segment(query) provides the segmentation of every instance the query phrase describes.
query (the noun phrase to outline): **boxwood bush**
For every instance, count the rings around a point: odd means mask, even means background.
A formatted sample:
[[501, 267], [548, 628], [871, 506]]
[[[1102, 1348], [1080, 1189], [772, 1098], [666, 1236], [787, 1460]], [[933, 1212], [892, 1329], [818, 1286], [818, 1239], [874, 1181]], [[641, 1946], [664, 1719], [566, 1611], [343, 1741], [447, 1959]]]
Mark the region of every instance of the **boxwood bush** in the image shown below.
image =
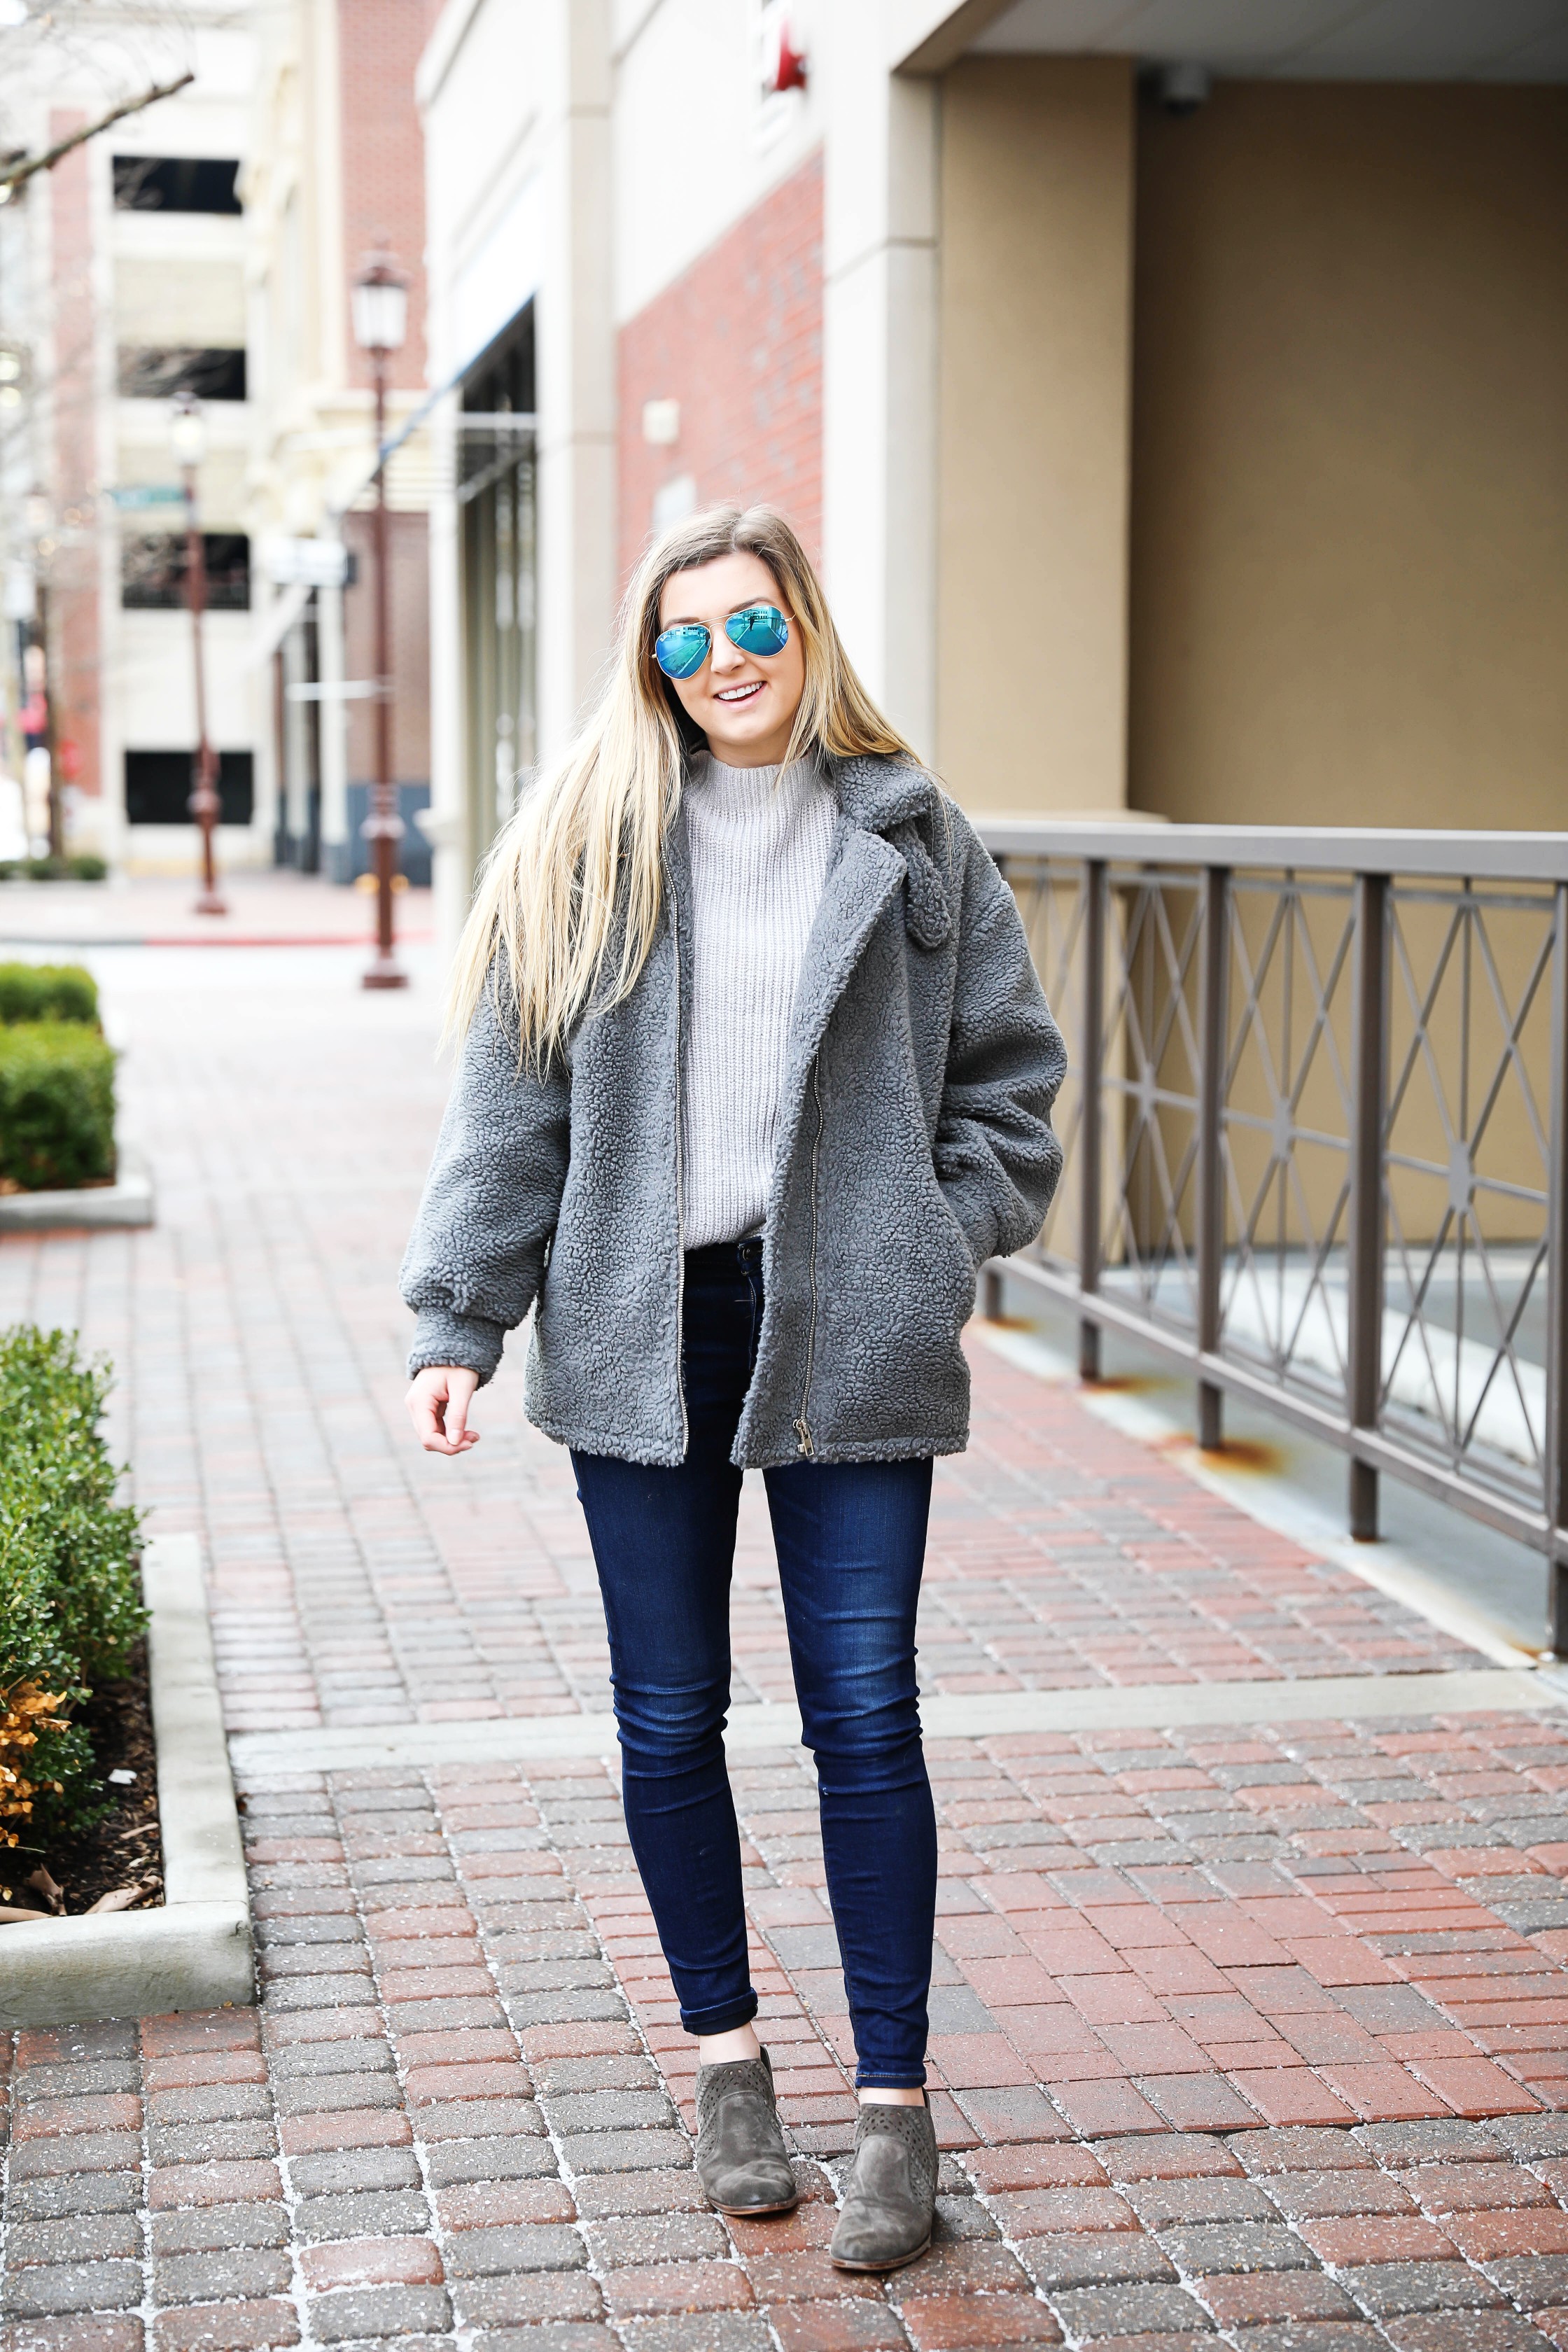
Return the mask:
[[107, 878], [108, 865], [101, 856], [91, 853], [77, 853], [63, 856], [51, 856], [0, 862], [0, 882], [22, 880], [41, 881], [66, 879], [97, 882]]
[[0, 1025], [0, 1189], [28, 1191], [76, 1187], [114, 1176], [115, 1055], [98, 1031], [79, 1021], [47, 1021]]
[[40, 1834], [87, 1828], [104, 1808], [88, 1732], [70, 1718], [100, 1683], [123, 1677], [145, 1623], [137, 1568], [139, 1515], [115, 1499], [119, 1476], [100, 1426], [110, 1377], [107, 1363], [83, 1361], [75, 1335], [23, 1325], [0, 1332], [0, 1830], [26, 1847]]
[[0, 962], [0, 1024], [60, 1021], [99, 1024], [98, 987], [90, 973], [81, 966]]

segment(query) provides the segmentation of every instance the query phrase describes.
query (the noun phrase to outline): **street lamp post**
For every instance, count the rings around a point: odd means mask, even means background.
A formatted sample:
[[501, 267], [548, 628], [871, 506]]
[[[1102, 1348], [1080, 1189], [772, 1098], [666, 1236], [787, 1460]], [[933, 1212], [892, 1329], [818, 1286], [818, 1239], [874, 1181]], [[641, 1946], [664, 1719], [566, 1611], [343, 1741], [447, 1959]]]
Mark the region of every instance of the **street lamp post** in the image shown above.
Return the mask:
[[182, 477], [187, 540], [186, 600], [192, 622], [197, 744], [195, 760], [195, 786], [187, 804], [200, 829], [202, 845], [202, 886], [194, 911], [222, 917], [229, 911], [217, 886], [215, 855], [215, 831], [222, 805], [216, 787], [217, 761], [208, 738], [202, 618], [207, 603], [205, 546], [199, 525], [196, 482], [197, 468], [205, 448], [205, 425], [199, 401], [187, 391], [175, 398], [170, 423], [170, 445]]
[[389, 612], [389, 572], [386, 468], [382, 455], [385, 446], [388, 360], [405, 340], [407, 288], [390, 254], [384, 249], [372, 256], [353, 285], [353, 317], [356, 342], [371, 358], [374, 373], [377, 459], [374, 532], [375, 724], [376, 765], [373, 807], [363, 830], [371, 845], [376, 889], [376, 940], [374, 958], [362, 979], [366, 988], [397, 988], [406, 985], [406, 976], [396, 961], [394, 935], [394, 881], [397, 865], [397, 845], [405, 829], [398, 811], [392, 771], [392, 689]]
[[58, 860], [64, 853], [64, 835], [58, 762], [54, 683], [49, 661], [50, 639], [49, 557], [53, 550], [53, 509], [47, 494], [37, 487], [26, 496], [25, 522], [35, 547], [35, 612], [38, 658], [37, 714], [43, 723], [33, 731], [44, 752], [47, 770], [47, 835], [48, 856]]

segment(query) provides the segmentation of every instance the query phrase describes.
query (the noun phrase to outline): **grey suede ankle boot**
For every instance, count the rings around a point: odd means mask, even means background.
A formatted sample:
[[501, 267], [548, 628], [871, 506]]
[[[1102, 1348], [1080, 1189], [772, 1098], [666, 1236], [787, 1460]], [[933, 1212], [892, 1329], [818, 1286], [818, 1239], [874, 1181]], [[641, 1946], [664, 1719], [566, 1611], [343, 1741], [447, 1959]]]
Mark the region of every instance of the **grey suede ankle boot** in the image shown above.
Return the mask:
[[771, 2064], [765, 2047], [758, 2059], [699, 2067], [696, 2095], [699, 2127], [695, 2166], [709, 2202], [722, 2212], [744, 2218], [788, 2211], [798, 2202], [799, 2189], [784, 2144], [775, 2103]]
[[915, 2259], [929, 2247], [933, 2224], [938, 2171], [938, 2153], [929, 2098], [921, 2107], [863, 2103], [859, 2107], [851, 2169], [830, 2248], [831, 2262], [843, 2270], [859, 2272], [888, 2272]]

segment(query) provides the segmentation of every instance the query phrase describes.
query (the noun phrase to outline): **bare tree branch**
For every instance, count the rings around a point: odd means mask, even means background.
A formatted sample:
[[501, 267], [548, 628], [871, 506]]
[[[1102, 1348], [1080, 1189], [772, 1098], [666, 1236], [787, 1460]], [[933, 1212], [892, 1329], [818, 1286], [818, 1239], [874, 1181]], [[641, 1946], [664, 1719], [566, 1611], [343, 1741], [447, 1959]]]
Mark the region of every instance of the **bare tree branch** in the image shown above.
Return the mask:
[[121, 120], [174, 94], [195, 79], [194, 69], [188, 69], [173, 81], [150, 88], [142, 96], [121, 103], [92, 123], [86, 125], [37, 157], [23, 160], [0, 170], [0, 191], [5, 191], [24, 183], [37, 173], [53, 168], [68, 152]]

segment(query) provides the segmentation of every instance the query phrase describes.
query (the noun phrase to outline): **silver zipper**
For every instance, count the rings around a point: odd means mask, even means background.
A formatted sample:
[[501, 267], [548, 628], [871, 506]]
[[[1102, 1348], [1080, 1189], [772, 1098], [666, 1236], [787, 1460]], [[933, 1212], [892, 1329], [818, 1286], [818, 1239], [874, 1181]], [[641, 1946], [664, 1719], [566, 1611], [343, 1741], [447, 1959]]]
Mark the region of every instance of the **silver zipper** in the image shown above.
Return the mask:
[[680, 1410], [682, 1434], [682, 1461], [689, 1452], [689, 1433], [683, 1381], [683, 1339], [685, 1262], [683, 1187], [683, 1104], [680, 1053], [682, 1020], [681, 966], [678, 901], [672, 885], [668, 889], [675, 967], [675, 1005], [677, 1019], [675, 1059], [675, 1141], [678, 1240], [677, 1393]]
[[811, 1159], [810, 1284], [811, 1301], [807, 1335], [805, 1369], [799, 1415], [795, 1423], [799, 1454], [809, 1459], [815, 1453], [814, 1442], [806, 1416], [814, 1367], [815, 1341], [817, 1316], [817, 1247], [818, 1213], [817, 1193], [819, 1160], [824, 1124], [820, 1087], [820, 1054], [812, 1065], [813, 1095], [816, 1111], [816, 1123]]

